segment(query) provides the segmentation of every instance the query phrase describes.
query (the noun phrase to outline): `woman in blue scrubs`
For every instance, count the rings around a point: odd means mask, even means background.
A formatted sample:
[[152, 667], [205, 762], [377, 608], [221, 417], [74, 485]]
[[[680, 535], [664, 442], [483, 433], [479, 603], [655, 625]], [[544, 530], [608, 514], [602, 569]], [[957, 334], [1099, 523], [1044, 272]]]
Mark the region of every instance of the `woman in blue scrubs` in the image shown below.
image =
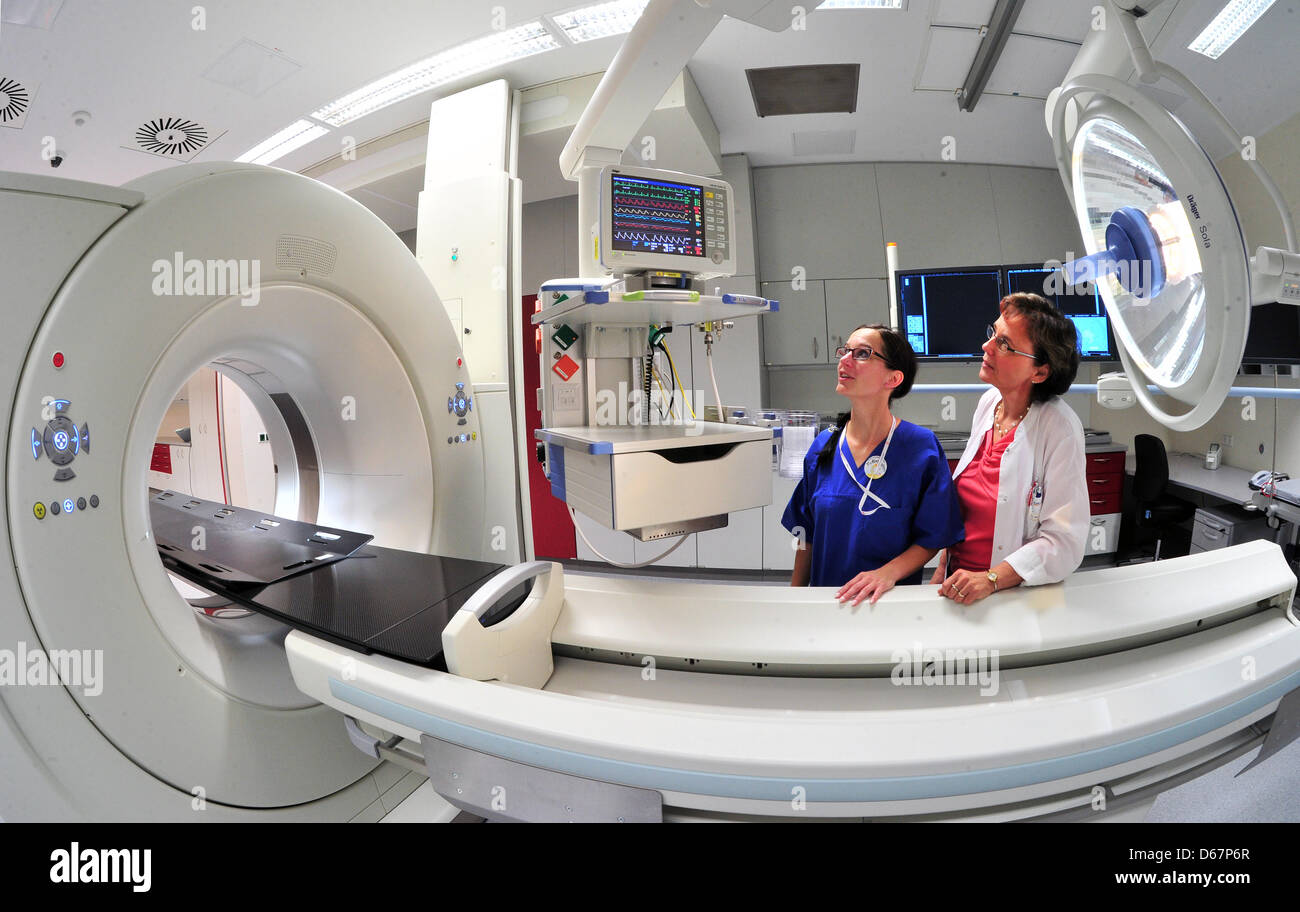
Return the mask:
[[964, 539], [963, 519], [945, 456], [933, 432], [892, 416], [889, 404], [909, 392], [918, 369], [915, 354], [904, 336], [880, 324], [858, 327], [839, 350], [837, 391], [852, 403], [848, 421], [818, 436], [805, 457], [803, 478], [793, 494], [781, 521], [799, 540], [791, 586], [837, 586], [837, 599], [856, 605], [869, 598], [872, 604], [898, 583], [920, 583], [921, 569], [938, 551]]

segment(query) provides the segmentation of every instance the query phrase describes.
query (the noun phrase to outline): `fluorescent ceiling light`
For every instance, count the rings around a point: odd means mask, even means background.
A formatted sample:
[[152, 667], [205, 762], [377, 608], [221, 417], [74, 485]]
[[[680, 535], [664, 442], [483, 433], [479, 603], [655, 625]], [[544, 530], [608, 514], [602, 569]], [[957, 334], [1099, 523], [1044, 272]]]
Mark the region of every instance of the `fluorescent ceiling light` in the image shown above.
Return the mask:
[[575, 44], [629, 32], [641, 15], [649, 0], [614, 0], [551, 16], [552, 20]]
[[313, 118], [339, 127], [389, 105], [422, 93], [436, 86], [522, 58], [559, 47], [559, 42], [538, 20], [456, 46], [420, 61], [337, 99], [312, 113]]
[[905, 9], [905, 0], [825, 0], [814, 9], [820, 10], [839, 9]]
[[3, 0], [3, 6], [0, 10], [0, 21], [17, 25], [50, 30], [62, 6], [63, 0]]
[[329, 132], [326, 128], [304, 119], [298, 121], [275, 134], [237, 158], [237, 162], [261, 164], [266, 165]]
[[1230, 0], [1204, 30], [1188, 45], [1188, 49], [1214, 59], [1218, 58], [1259, 19], [1261, 15], [1273, 5], [1274, 0]]

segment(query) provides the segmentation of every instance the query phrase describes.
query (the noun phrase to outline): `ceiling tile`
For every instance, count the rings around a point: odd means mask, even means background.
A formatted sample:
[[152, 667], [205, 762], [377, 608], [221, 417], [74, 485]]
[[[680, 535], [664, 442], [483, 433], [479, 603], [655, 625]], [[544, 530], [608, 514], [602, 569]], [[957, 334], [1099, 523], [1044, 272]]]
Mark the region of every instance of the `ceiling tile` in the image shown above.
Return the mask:
[[974, 27], [987, 26], [997, 0], [934, 0], [931, 10], [930, 22], [935, 25], [948, 25]]
[[984, 92], [1023, 96], [1045, 99], [1052, 90], [1061, 84], [1077, 52], [1077, 47], [1067, 42], [1051, 39], [1025, 36], [1013, 33], [1008, 38]]
[[929, 31], [928, 46], [917, 77], [915, 88], [954, 91], [963, 84], [981, 40], [977, 30], [965, 28], [932, 27]]

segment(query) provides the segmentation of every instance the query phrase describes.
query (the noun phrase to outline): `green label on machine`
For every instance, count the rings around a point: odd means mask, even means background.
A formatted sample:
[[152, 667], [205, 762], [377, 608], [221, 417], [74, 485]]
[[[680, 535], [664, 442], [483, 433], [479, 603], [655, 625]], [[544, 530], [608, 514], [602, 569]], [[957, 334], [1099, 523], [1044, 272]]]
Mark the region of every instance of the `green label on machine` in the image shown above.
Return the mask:
[[568, 326], [564, 324], [560, 324], [552, 335], [552, 339], [561, 349], [566, 350], [579, 338], [578, 333]]

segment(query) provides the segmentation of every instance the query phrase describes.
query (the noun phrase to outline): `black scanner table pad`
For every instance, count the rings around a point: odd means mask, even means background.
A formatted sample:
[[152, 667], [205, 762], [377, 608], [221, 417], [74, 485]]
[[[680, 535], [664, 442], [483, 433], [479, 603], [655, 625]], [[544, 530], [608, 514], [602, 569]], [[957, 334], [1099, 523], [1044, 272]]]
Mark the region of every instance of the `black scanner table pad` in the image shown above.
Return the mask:
[[151, 491], [149, 503], [154, 538], [165, 563], [183, 564], [233, 583], [271, 583], [346, 557], [373, 539], [372, 535], [284, 518], [245, 508], [205, 500], [171, 490]]
[[[327, 640], [366, 654], [377, 653], [443, 671], [441, 633], [451, 618], [488, 579], [506, 567], [501, 564], [404, 551], [366, 544], [343, 558], [317, 562], [307, 570], [266, 584], [238, 582], [231, 574], [216, 575], [167, 551], [158, 537], [160, 557], [169, 571], [220, 597]], [[211, 538], [202, 562], [233, 570], [242, 570], [232, 558], [267, 542], [260, 532], [244, 531], [223, 537], [225, 552], [214, 552]], [[490, 623], [513, 610], [526, 596], [530, 584], [521, 584], [501, 600], [484, 623]], [[237, 540], [253, 536], [252, 545]]]

